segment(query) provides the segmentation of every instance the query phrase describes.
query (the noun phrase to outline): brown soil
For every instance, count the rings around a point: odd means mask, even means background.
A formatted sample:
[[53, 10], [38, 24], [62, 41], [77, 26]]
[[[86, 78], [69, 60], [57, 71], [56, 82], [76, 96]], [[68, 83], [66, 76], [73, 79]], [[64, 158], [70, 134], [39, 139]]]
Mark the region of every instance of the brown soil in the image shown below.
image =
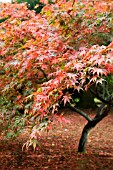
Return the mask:
[[[0, 170], [112, 170], [113, 168], [113, 111], [111, 111], [110, 115], [100, 122], [91, 132], [88, 139], [87, 146], [87, 152], [84, 154], [78, 154], [77, 151], [78, 144], [81, 134], [83, 128], [87, 121], [76, 113], [66, 109], [62, 110], [65, 114], [65, 118], [71, 122], [69, 123], [62, 122], [63, 124], [58, 123], [53, 130], [53, 131], [48, 134], [43, 133], [39, 140], [40, 145], [37, 148], [35, 152], [31, 147], [27, 150], [22, 151], [22, 145], [26, 140], [26, 134], [21, 135], [19, 138], [13, 141], [9, 140], [5, 140], [1, 135], [0, 140]], [[93, 116], [92, 110], [87, 110], [88, 113]]]

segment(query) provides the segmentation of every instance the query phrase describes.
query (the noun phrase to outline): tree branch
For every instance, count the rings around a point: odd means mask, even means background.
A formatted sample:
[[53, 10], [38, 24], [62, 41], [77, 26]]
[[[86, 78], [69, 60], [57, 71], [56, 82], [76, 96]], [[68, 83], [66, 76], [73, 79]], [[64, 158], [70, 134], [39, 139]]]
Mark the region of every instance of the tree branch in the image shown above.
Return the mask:
[[99, 94], [94, 92], [94, 90], [92, 90], [91, 88], [89, 89], [92, 94], [102, 102], [106, 104], [111, 104], [112, 105], [113, 104], [112, 101], [106, 100], [100, 96], [99, 95]]
[[[113, 101], [113, 94], [112, 94], [109, 96], [108, 97], [106, 100], [109, 104], [104, 103], [103, 102], [99, 108], [98, 112], [97, 113], [97, 114], [94, 119], [102, 119], [101, 118], [101, 117], [105, 116], [103, 115], [108, 116], [106, 114], [108, 113], [112, 106], [112, 104], [111, 104]], [[100, 116], [100, 118], [98, 117]]]
[[47, 80], [48, 80], [47, 76], [43, 69], [40, 67], [37, 68], [43, 73], [43, 74], [46, 79]]
[[74, 107], [70, 104], [66, 104], [71, 110], [75, 111], [85, 118], [87, 121], [92, 121], [92, 119], [84, 112], [75, 107]]

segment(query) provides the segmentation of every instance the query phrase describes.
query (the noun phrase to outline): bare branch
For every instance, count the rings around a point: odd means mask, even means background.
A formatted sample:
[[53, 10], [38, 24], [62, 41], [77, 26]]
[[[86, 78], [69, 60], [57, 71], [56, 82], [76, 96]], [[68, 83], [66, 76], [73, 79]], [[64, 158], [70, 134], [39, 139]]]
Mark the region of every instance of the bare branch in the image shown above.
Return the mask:
[[113, 98], [113, 94], [109, 95], [111, 96], [107, 96], [109, 97], [105, 100], [109, 103], [108, 104], [104, 103], [100, 104], [102, 105], [100, 106], [98, 111], [97, 114], [94, 119], [97, 119], [95, 118], [99, 119], [99, 115], [101, 119], [101, 116], [104, 117], [102, 116], [106, 117], [104, 115], [108, 116], [105, 114], [109, 114], [108, 113], [112, 106]]
[[47, 77], [46, 73], [44, 71], [41, 67], [38, 67], [38, 68], [43, 74], [46, 79], [47, 80], [48, 80]]
[[75, 111], [85, 118], [87, 121], [92, 121], [92, 119], [84, 112], [77, 108], [72, 106], [71, 104], [67, 104], [67, 105], [71, 110]]
[[91, 88], [89, 89], [92, 94], [102, 102], [106, 104], [111, 104], [112, 105], [113, 104], [112, 101], [106, 100], [100, 96], [99, 95], [98, 93], [94, 92], [94, 90], [92, 90]]

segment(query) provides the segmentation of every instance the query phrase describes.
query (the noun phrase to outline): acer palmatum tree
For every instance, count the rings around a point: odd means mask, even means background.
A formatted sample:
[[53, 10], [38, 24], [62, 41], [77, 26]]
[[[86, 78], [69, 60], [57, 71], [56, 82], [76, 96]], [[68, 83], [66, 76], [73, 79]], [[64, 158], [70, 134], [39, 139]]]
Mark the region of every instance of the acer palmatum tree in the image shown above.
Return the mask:
[[[9, 4], [11, 3], [4, 4], [0, 3], [0, 17], [6, 19], [0, 25], [0, 90], [2, 101], [2, 115], [6, 116], [11, 129], [17, 134], [19, 125], [23, 126], [27, 125], [32, 129], [29, 138], [26, 144], [27, 149], [32, 144], [35, 150], [36, 144], [36, 137], [43, 128], [51, 129], [53, 119], [54, 121], [55, 114], [58, 110], [60, 103], [63, 103], [83, 116], [88, 122], [86, 126], [84, 127], [78, 150], [80, 152], [84, 152], [86, 147], [87, 137], [90, 130], [106, 116], [107, 116], [113, 103], [113, 94], [107, 96], [103, 98], [96, 89], [100, 84], [102, 85], [107, 76], [113, 74], [113, 43], [111, 39], [112, 35], [112, 27], [110, 27], [111, 21], [113, 19], [112, 14], [112, 2], [104, 2], [107, 8], [101, 8], [101, 2], [85, 1], [82, 3], [75, 1], [58, 1], [54, 4], [47, 4], [43, 9], [41, 14], [36, 15], [34, 11], [28, 10], [25, 4]], [[86, 91], [89, 89], [100, 100], [103, 102], [98, 112], [94, 118], [90, 118], [87, 114], [83, 112], [74, 106], [72, 95], [74, 91], [80, 92], [80, 90]], [[103, 34], [107, 35], [110, 43], [105, 46], [106, 37], [102, 37]], [[100, 35], [102, 39], [100, 43]], [[15, 126], [11, 126], [13, 122]], [[44, 0], [42, 3], [46, 3]], [[92, 11], [92, 5], [94, 8]], [[89, 19], [89, 13], [91, 14]]]

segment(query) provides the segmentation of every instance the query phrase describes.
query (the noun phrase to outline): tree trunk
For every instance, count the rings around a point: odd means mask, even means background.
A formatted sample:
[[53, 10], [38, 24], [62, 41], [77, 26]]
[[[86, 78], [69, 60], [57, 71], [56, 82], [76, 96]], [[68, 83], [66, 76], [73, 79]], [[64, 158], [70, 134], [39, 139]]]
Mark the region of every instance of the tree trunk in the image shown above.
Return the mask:
[[78, 150], [78, 152], [84, 153], [86, 150], [86, 145], [88, 137], [89, 132], [91, 128], [88, 128], [88, 125], [87, 127], [88, 123], [84, 128], [80, 139]]
[[88, 135], [91, 129], [95, 127], [98, 122], [96, 121], [95, 120], [95, 119], [91, 121], [88, 121], [88, 122], [85, 126], [82, 133], [79, 144], [78, 151], [79, 152], [83, 152], [83, 154], [86, 150], [86, 145], [88, 137]]
[[97, 114], [94, 118], [95, 119], [93, 119], [89, 121], [88, 122], [85, 126], [82, 133], [79, 143], [78, 152], [84, 153], [86, 150], [86, 145], [88, 137], [89, 131], [97, 125], [95, 124], [98, 124], [103, 118], [107, 116], [111, 108], [111, 105], [108, 104], [107, 106], [104, 104], [102, 104], [100, 108], [101, 108]]

